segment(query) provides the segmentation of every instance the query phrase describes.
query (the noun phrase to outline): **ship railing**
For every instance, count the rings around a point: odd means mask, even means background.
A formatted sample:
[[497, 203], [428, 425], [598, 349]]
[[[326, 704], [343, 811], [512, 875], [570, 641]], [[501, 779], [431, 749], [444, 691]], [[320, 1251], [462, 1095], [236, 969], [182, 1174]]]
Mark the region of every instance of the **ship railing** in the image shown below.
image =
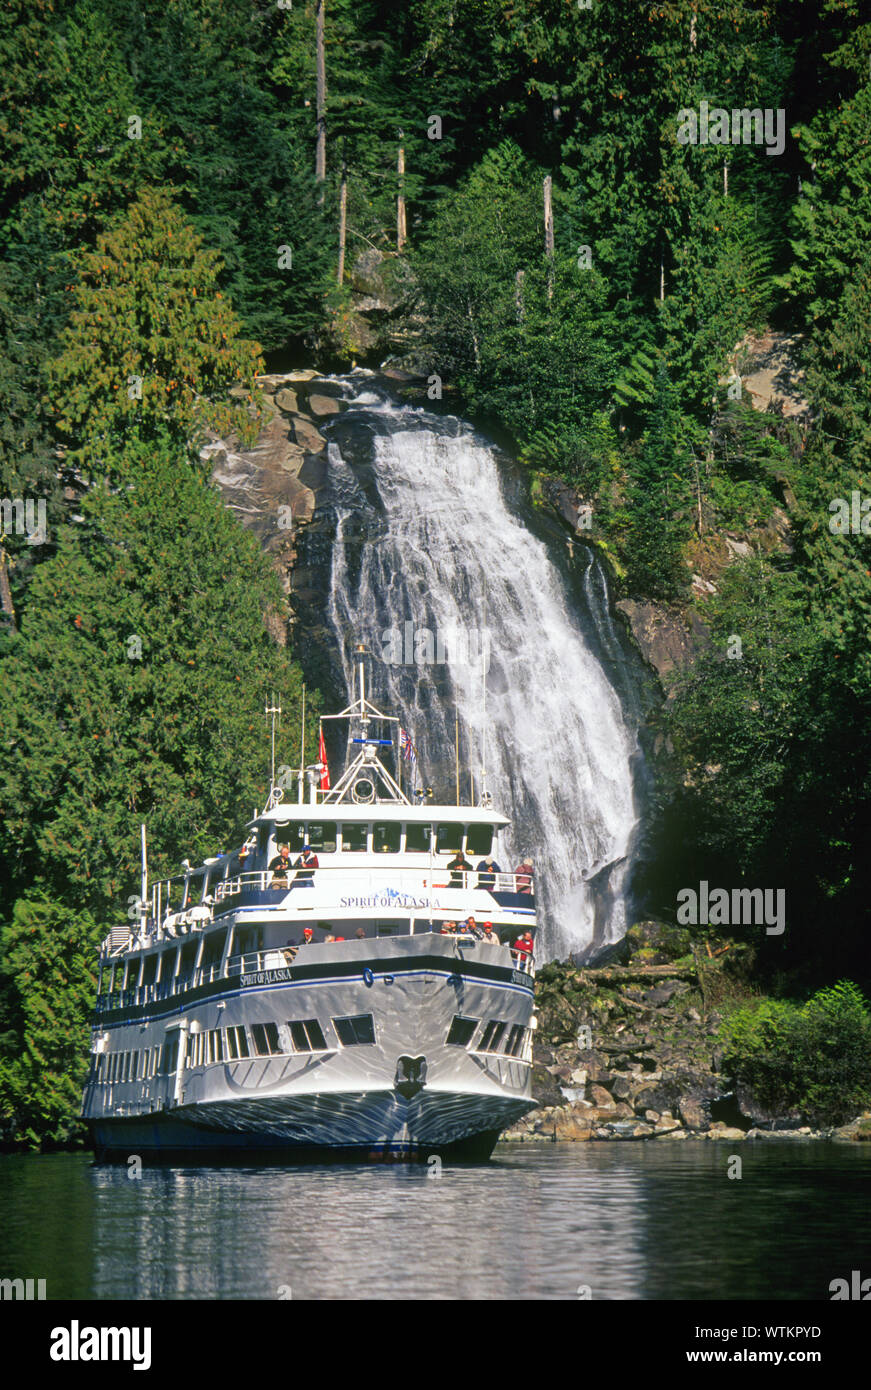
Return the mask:
[[[294, 944], [281, 947], [277, 946], [231, 955], [223, 961], [212, 962], [183, 975], [173, 975], [157, 982], [98, 996], [95, 1008], [98, 1015], [111, 1011], [127, 1009], [167, 999], [177, 994], [223, 979], [264, 972], [270, 972], [290, 965], [297, 956], [297, 948]], [[514, 967], [533, 977], [535, 973], [534, 955], [514, 950], [513, 943], [508, 942]], [[473, 948], [480, 943], [480, 938], [468, 932], [459, 931], [444, 938], [445, 943], [452, 942], [464, 948]], [[438, 926], [434, 924], [433, 930], [438, 934]], [[343, 944], [316, 942], [312, 944]]]
[[[509, 894], [531, 905], [534, 900], [533, 874], [448, 869], [445, 864], [410, 865], [397, 853], [390, 864], [321, 862], [316, 869], [289, 867], [287, 873], [275, 869], [240, 870], [223, 878], [210, 879], [205, 897], [196, 897], [190, 891], [193, 874], [181, 875], [154, 883], [151, 896], [150, 926], [159, 922], [162, 927], [182, 934], [208, 924], [222, 909], [237, 905], [233, 900], [256, 894], [293, 891], [313, 882], [342, 882], [358, 882], [367, 876], [380, 875], [387, 881], [398, 878], [421, 880], [421, 887], [442, 890], [485, 890], [494, 895]], [[179, 900], [173, 905], [174, 888]]]

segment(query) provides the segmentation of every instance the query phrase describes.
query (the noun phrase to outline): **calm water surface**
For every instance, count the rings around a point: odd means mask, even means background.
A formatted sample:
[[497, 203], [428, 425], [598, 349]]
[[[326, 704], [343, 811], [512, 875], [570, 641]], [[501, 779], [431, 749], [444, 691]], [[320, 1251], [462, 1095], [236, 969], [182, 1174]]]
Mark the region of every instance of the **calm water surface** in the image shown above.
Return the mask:
[[[141, 1180], [128, 1179], [126, 1167], [94, 1166], [87, 1155], [0, 1156], [0, 1277], [46, 1278], [48, 1298], [123, 1299], [274, 1299], [291, 1291], [293, 1299], [407, 1298], [572, 1299], [587, 1284], [594, 1299], [829, 1299], [829, 1281], [858, 1268], [871, 1275], [871, 1242], [868, 1231], [871, 1155], [866, 1146], [763, 1142], [739, 1145], [684, 1142], [501, 1146], [489, 1166], [445, 1167], [437, 1179], [420, 1166], [288, 1168], [145, 1168]], [[729, 1155], [738, 1152], [744, 1165], [741, 1180], [728, 1178]]]

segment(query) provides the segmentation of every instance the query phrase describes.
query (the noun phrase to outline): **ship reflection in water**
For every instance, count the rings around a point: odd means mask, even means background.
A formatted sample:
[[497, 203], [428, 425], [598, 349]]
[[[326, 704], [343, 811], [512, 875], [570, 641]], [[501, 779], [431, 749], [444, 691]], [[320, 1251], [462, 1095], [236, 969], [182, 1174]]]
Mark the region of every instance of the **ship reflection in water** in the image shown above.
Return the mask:
[[[831, 1280], [868, 1264], [867, 1223], [863, 1222], [871, 1158], [860, 1146], [792, 1142], [739, 1145], [659, 1142], [655, 1144], [501, 1145], [489, 1165], [429, 1166], [144, 1168], [140, 1179], [131, 1179], [124, 1165], [92, 1167], [86, 1155], [0, 1156], [0, 1224], [7, 1267], [36, 1270], [48, 1280], [48, 1298], [143, 1299], [578, 1299], [589, 1287], [591, 1299], [828, 1299]], [[743, 1157], [744, 1178], [728, 1179], [728, 1156], [738, 1147]]]

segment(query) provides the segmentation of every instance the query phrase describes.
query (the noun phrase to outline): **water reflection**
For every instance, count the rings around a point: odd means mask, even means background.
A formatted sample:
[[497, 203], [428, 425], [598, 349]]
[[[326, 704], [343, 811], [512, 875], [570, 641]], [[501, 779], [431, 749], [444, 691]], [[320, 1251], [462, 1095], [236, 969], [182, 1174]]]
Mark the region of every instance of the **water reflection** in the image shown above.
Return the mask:
[[113, 1299], [279, 1299], [576, 1299], [580, 1286], [589, 1286], [593, 1299], [827, 1298], [830, 1280], [871, 1265], [866, 1231], [871, 1154], [844, 1145], [741, 1145], [742, 1179], [728, 1179], [729, 1144], [503, 1146], [490, 1166], [444, 1168], [441, 1178], [430, 1178], [426, 1167], [145, 1169], [140, 1180], [130, 1180], [125, 1167], [95, 1167], [82, 1155], [0, 1157], [0, 1276], [47, 1278], [49, 1297]]

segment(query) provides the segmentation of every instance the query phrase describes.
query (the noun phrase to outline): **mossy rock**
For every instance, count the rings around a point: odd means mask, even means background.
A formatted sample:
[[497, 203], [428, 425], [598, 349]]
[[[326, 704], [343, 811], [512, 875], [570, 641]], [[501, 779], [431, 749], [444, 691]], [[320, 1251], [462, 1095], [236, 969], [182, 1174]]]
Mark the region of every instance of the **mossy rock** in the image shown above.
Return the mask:
[[632, 950], [632, 962], [636, 964], [663, 964], [672, 963], [685, 956], [692, 956], [692, 936], [688, 929], [657, 921], [648, 920], [634, 924], [626, 934]]

